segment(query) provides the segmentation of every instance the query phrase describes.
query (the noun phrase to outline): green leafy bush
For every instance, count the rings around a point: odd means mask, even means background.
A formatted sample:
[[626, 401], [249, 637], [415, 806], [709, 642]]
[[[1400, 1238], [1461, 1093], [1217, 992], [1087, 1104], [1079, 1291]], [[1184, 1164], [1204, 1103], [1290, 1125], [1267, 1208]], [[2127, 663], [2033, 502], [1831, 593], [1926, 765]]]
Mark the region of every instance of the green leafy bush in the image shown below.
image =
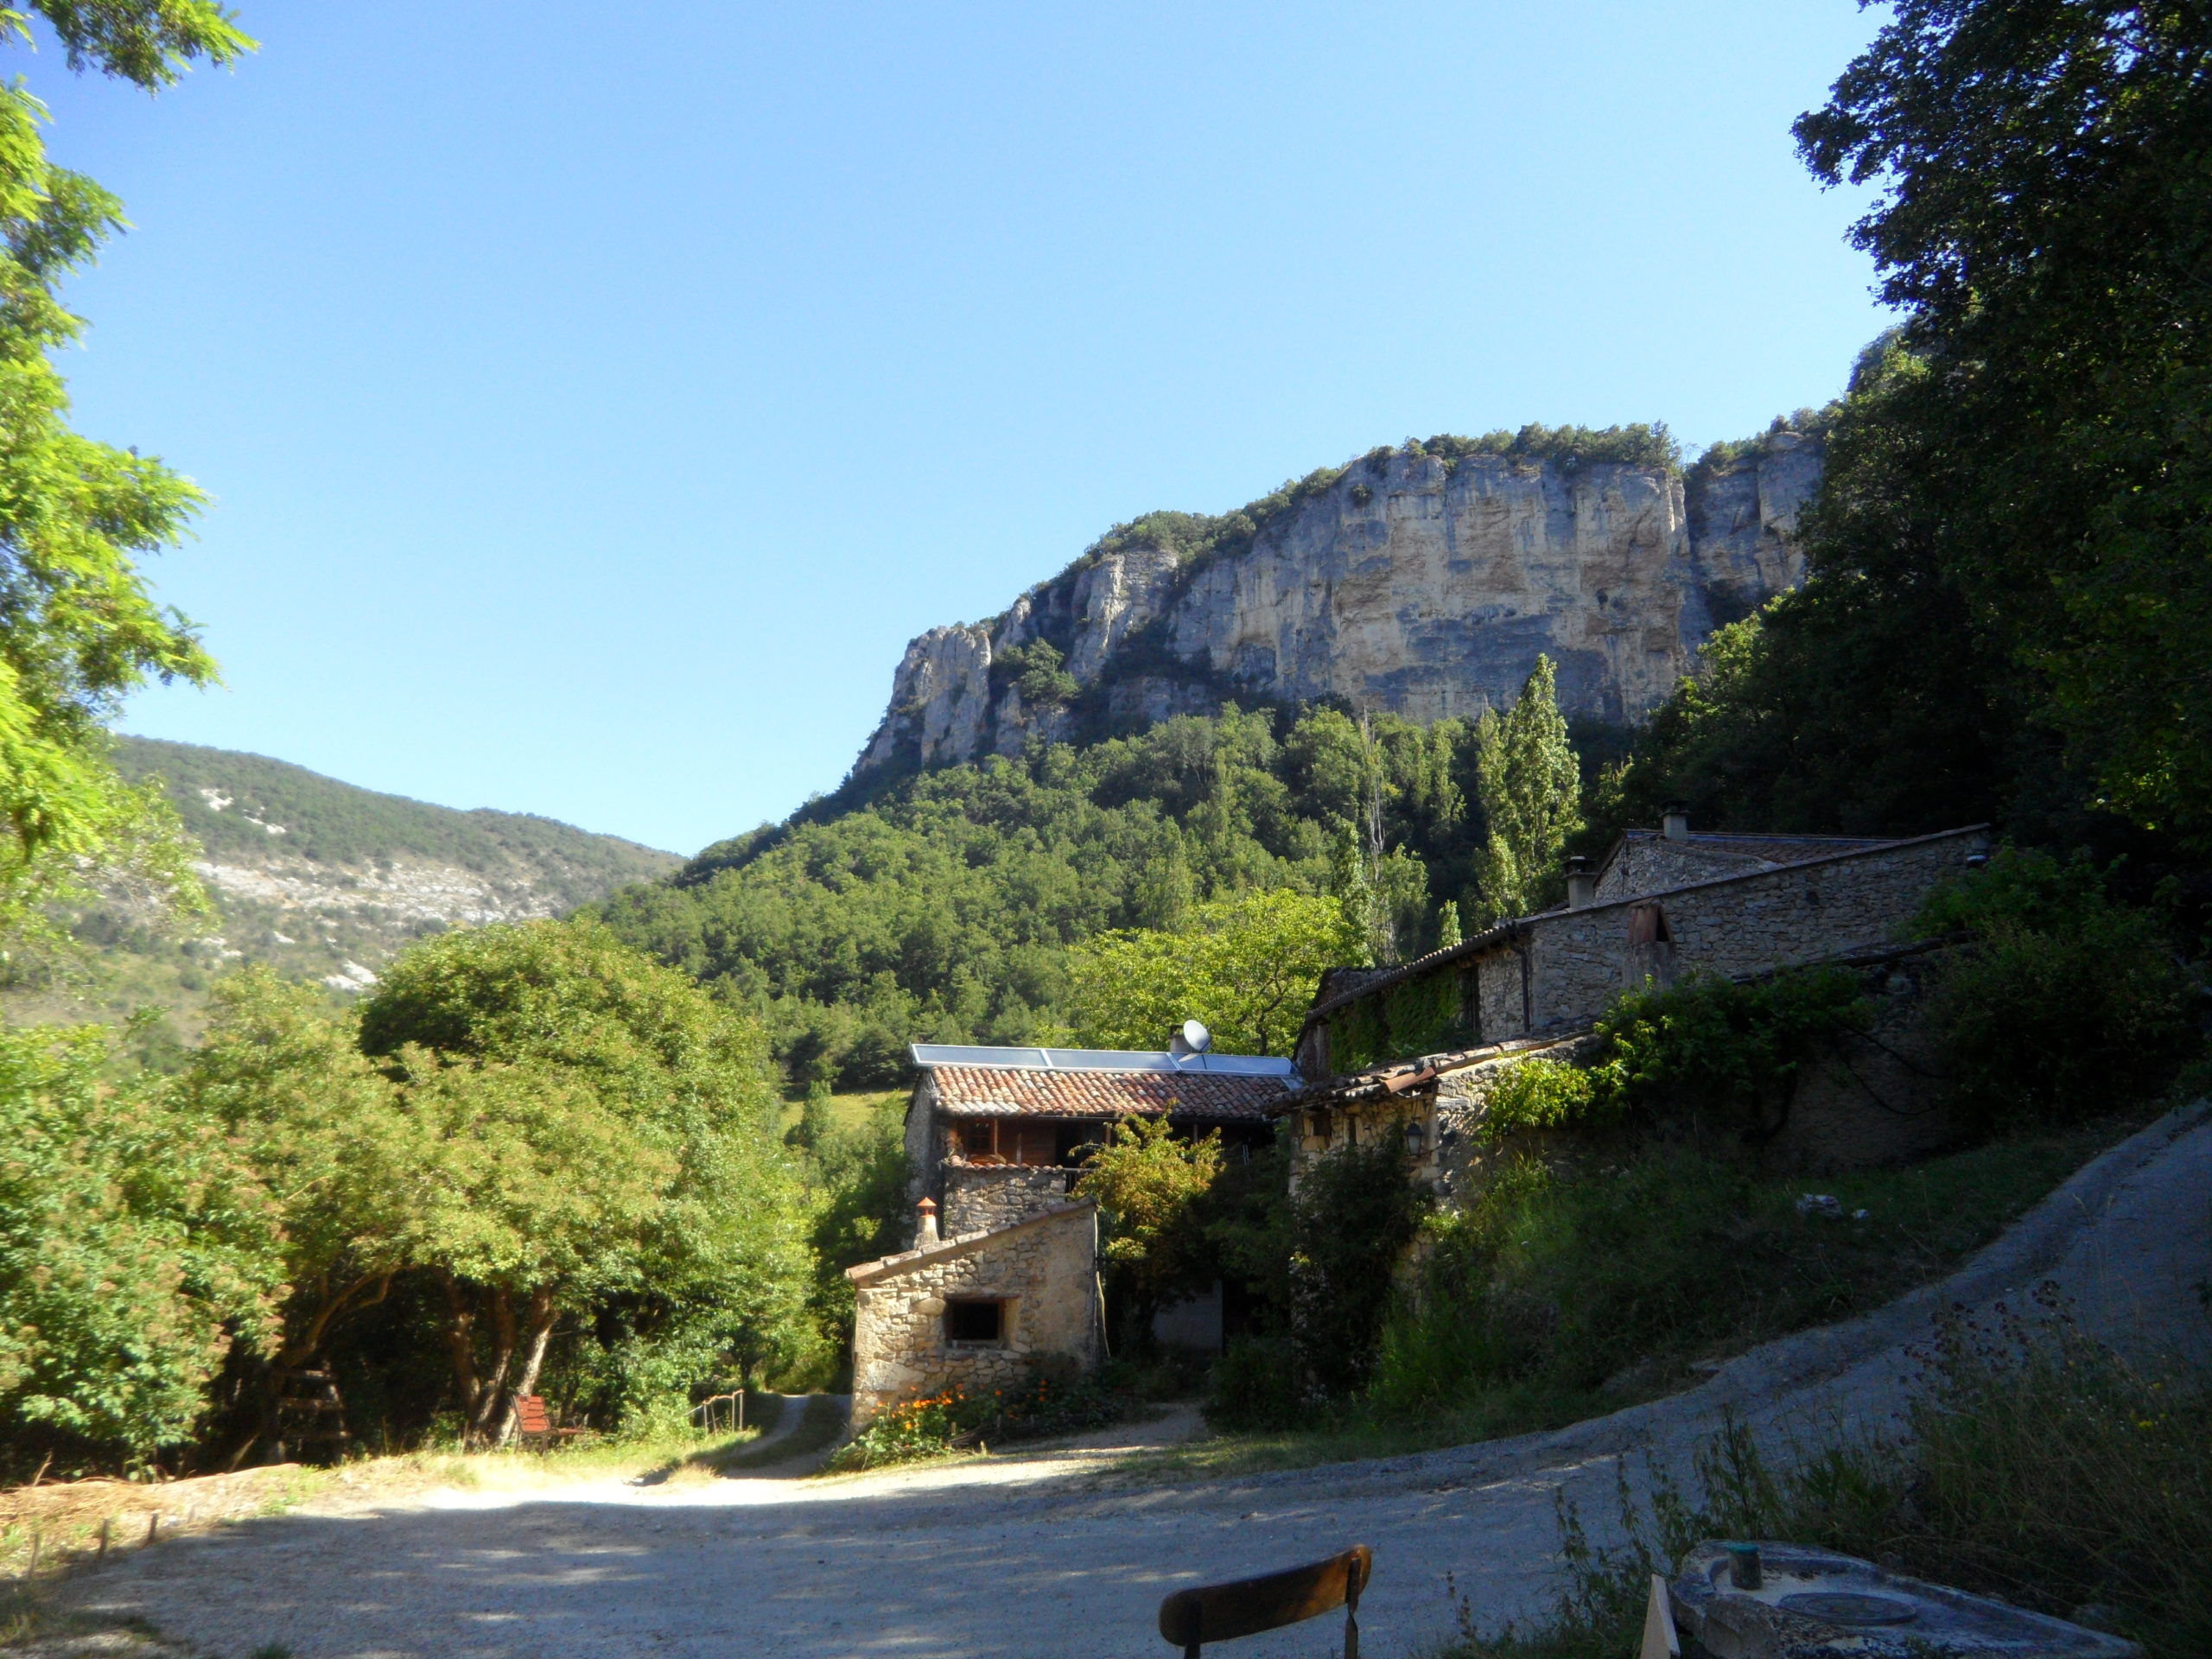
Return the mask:
[[1539, 1058], [1521, 1062], [1506, 1070], [1487, 1094], [1477, 1132], [1482, 1139], [1494, 1143], [1516, 1130], [1559, 1128], [1588, 1122], [1598, 1096], [1597, 1081], [1590, 1070], [1570, 1063]]
[[1032, 710], [1061, 705], [1071, 701], [1081, 690], [1077, 681], [1065, 670], [1063, 654], [1049, 642], [1039, 639], [1025, 646], [1011, 646], [1000, 652], [992, 664], [995, 679], [1012, 683], [1020, 692], [1025, 705]]
[[859, 1434], [835, 1452], [824, 1466], [829, 1472], [850, 1472], [943, 1456], [998, 1441], [1011, 1442], [1079, 1433], [1125, 1421], [1140, 1408], [1135, 1401], [1111, 1395], [1090, 1377], [1058, 1378], [1039, 1373], [1020, 1389], [976, 1395], [956, 1384], [935, 1395], [885, 1408]]
[[1350, 1395], [1366, 1382], [1374, 1361], [1398, 1268], [1417, 1236], [1430, 1200], [1427, 1192], [1408, 1179], [1403, 1147], [1389, 1137], [1366, 1146], [1340, 1147], [1307, 1165], [1290, 1200], [1292, 1249], [1288, 1280], [1290, 1332], [1300, 1373], [1324, 1395]]
[[2066, 1121], [2095, 1116], [2150, 1095], [2166, 1081], [2190, 1046], [2190, 982], [2153, 917], [2112, 900], [2103, 877], [2086, 859], [2063, 862], [2046, 853], [2005, 849], [1982, 870], [1939, 887], [1923, 909], [1919, 925], [1929, 933], [1965, 933], [1970, 941], [1946, 960], [1929, 1013], [1946, 1047], [1951, 1101], [1964, 1120], [1984, 1130], [2012, 1122]]
[[1593, 1077], [1593, 1109], [1633, 1105], [1651, 1112], [1686, 1111], [1694, 1117], [1713, 1110], [1757, 1132], [1779, 1114], [1801, 1065], [1824, 1037], [1863, 1024], [1867, 1005], [1858, 977], [1840, 969], [1785, 973], [1749, 982], [1697, 975], [1666, 989], [1649, 986], [1624, 994], [1596, 1026], [1605, 1051]]
[[938, 1394], [895, 1404], [880, 1410], [860, 1433], [832, 1454], [823, 1467], [829, 1472], [850, 1472], [944, 1456], [972, 1440], [990, 1416], [995, 1402], [955, 1386]]
[[102, 1078], [111, 1034], [103, 1028], [24, 1028], [0, 1032], [0, 1471], [23, 1478], [49, 1456], [60, 1473], [145, 1465], [162, 1449], [187, 1442], [206, 1405], [205, 1389], [235, 1344], [255, 1350], [273, 1338], [282, 1292], [277, 1204], [213, 1119], [176, 1109], [156, 1090], [108, 1085]]
[[1482, 1433], [1545, 1426], [1687, 1384], [1692, 1362], [1738, 1351], [1761, 1340], [1875, 1307], [1986, 1243], [2126, 1128], [2125, 1120], [2013, 1137], [1904, 1167], [1831, 1176], [1821, 1185], [1840, 1202], [1840, 1218], [1798, 1213], [1802, 1179], [1771, 1178], [1663, 1142], [1560, 1161], [1508, 1154], [1459, 1208], [1430, 1217], [1413, 1273], [1392, 1306], [1364, 1406], [1382, 1425], [1418, 1425], [1459, 1412]]
[[1598, 1023], [1599, 1055], [1589, 1067], [1537, 1057], [1510, 1067], [1490, 1089], [1478, 1134], [1493, 1144], [1522, 1129], [1605, 1128], [1639, 1111], [1646, 1118], [1679, 1114], [1743, 1124], [1755, 1133], [1779, 1116], [1799, 1069], [1824, 1038], [1862, 1024], [1867, 1004], [1857, 977], [1841, 969], [1789, 972], [1748, 983], [1700, 975], [1664, 989], [1649, 985], [1622, 995]]

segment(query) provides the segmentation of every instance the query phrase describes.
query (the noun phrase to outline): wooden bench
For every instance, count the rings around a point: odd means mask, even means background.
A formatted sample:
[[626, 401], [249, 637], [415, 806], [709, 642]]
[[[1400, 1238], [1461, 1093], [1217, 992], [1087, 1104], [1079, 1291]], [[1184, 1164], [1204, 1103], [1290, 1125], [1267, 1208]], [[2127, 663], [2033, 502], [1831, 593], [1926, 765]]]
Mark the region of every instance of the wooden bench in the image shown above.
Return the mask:
[[552, 1423], [543, 1396], [530, 1395], [518, 1397], [516, 1401], [518, 1437], [524, 1446], [540, 1450], [587, 1434], [589, 1431], [578, 1427], [559, 1427]]
[[1261, 1577], [1179, 1591], [1163, 1599], [1157, 1617], [1160, 1633], [1168, 1642], [1182, 1646], [1185, 1659], [1199, 1659], [1203, 1644], [1264, 1632], [1345, 1607], [1346, 1618], [1344, 1659], [1358, 1659], [1357, 1603], [1371, 1573], [1372, 1552], [1363, 1544], [1322, 1561]]

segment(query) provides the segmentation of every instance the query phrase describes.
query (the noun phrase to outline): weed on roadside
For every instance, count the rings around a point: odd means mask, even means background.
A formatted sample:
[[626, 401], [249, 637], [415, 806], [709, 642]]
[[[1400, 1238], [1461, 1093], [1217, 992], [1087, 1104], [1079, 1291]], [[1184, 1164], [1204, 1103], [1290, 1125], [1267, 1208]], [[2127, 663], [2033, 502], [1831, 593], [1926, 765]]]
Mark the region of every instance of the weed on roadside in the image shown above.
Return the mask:
[[2098, 1608], [2098, 1621], [2143, 1643], [2146, 1659], [2191, 1659], [2212, 1650], [2212, 1441], [2203, 1433], [2212, 1387], [2141, 1373], [2086, 1338], [2046, 1296], [2037, 1317], [2003, 1316], [1988, 1330], [1961, 1319], [1946, 1325], [1929, 1354], [1898, 1441], [1837, 1437], [1823, 1446], [1764, 1451], [1741, 1425], [1732, 1424], [1697, 1454], [1692, 1499], [1658, 1471], [1649, 1471], [1641, 1498], [1619, 1465], [1613, 1542], [1596, 1547], [1575, 1505], [1561, 1502], [1558, 1521], [1566, 1580], [1548, 1619], [1535, 1628], [1484, 1630], [1480, 1610], [1461, 1603], [1461, 1638], [1444, 1659], [1613, 1659], [1634, 1650], [1651, 1573], [1669, 1575], [1690, 1545], [1712, 1537], [1774, 1538], [1827, 1548], [2062, 1618]]

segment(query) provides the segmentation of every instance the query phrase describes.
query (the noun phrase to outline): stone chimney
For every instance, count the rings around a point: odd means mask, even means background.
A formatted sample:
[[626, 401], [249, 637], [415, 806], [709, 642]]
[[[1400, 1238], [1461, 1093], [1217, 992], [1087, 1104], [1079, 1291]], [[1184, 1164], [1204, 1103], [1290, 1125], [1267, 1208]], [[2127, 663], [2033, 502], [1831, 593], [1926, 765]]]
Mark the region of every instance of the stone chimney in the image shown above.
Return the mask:
[[1664, 838], [1672, 841], [1686, 841], [1690, 833], [1687, 804], [1680, 801], [1669, 801], [1662, 806], [1662, 832]]
[[1584, 908], [1596, 903], [1598, 877], [1590, 870], [1590, 861], [1586, 855], [1573, 855], [1567, 860], [1567, 902], [1570, 909]]
[[941, 1243], [938, 1223], [938, 1206], [932, 1199], [925, 1196], [919, 1202], [918, 1207], [920, 1216], [915, 1249], [926, 1249]]

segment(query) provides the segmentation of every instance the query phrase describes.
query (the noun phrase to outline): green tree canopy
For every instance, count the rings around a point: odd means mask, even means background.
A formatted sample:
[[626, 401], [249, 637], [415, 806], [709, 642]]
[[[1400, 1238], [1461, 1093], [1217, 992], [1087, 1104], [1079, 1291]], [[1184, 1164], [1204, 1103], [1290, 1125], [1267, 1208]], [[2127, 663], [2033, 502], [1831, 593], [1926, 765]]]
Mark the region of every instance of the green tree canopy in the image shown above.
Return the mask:
[[350, 1021], [335, 1017], [320, 988], [287, 982], [257, 967], [218, 982], [208, 1033], [167, 1090], [181, 1120], [213, 1126], [272, 1196], [274, 1226], [270, 1245], [288, 1291], [280, 1326], [269, 1344], [257, 1404], [242, 1430], [255, 1439], [274, 1428], [275, 1403], [290, 1377], [317, 1362], [338, 1322], [384, 1294], [394, 1274], [414, 1263], [410, 1246], [429, 1190], [434, 1145], [391, 1079], [359, 1052]]
[[1548, 657], [1541, 656], [1511, 709], [1503, 715], [1486, 710], [1476, 728], [1478, 792], [1488, 831], [1480, 862], [1481, 898], [1489, 920], [1535, 911], [1557, 878], [1562, 850], [1568, 837], [1581, 827], [1580, 768], [1557, 702], [1554, 671]]
[[1144, 1050], [1162, 1049], [1185, 1020], [1196, 1017], [1208, 1027], [1222, 1052], [1271, 1055], [1289, 1052], [1324, 969], [1351, 960], [1360, 944], [1341, 906], [1329, 899], [1281, 890], [1249, 893], [1194, 907], [1185, 927], [1176, 931], [1118, 931], [1098, 936], [1071, 954], [1071, 1020], [1077, 1040], [1094, 1046]]
[[[872, 798], [822, 804], [707, 851], [666, 883], [629, 889], [594, 908], [617, 934], [758, 1014], [795, 1080], [884, 1086], [903, 1079], [910, 1041], [1036, 1042], [1071, 1022], [1069, 948], [1109, 931], [1186, 931], [1192, 907], [1259, 891], [1345, 893], [1339, 846], [1352, 838], [1352, 867], [1363, 868], [1368, 757], [1356, 722], [1337, 709], [1236, 711], [1176, 717], [1137, 734], [1083, 746], [1037, 743], [1024, 753], [887, 783]], [[1466, 916], [1482, 826], [1465, 806], [1472, 779], [1472, 727], [1454, 720], [1424, 727], [1381, 713], [1370, 719], [1386, 853], [1377, 874], [1402, 954], [1430, 948], [1438, 925], [1427, 896], [1456, 897]], [[1337, 961], [1362, 961], [1357, 944]]]
[[217, 1125], [178, 1110], [159, 1091], [142, 1086], [118, 1089], [103, 1078], [112, 1034], [98, 1028], [21, 1027], [0, 1032], [0, 1423], [5, 1429], [0, 1465], [26, 1479], [46, 1456], [67, 1471], [150, 1461], [161, 1448], [187, 1441], [206, 1404], [205, 1389], [237, 1342], [256, 1350], [275, 1341], [282, 1294], [281, 1203]]
[[1097, 1199], [1109, 1233], [1103, 1252], [1122, 1305], [1124, 1328], [1140, 1347], [1149, 1343], [1154, 1315], [1172, 1300], [1211, 1281], [1216, 1269], [1205, 1232], [1205, 1199], [1224, 1167], [1217, 1133], [1192, 1141], [1175, 1135], [1166, 1118], [1128, 1117], [1112, 1126], [1107, 1142], [1091, 1154], [1073, 1191], [1077, 1197]]
[[775, 1135], [777, 1111], [756, 1027], [696, 988], [590, 924], [537, 922], [442, 935], [404, 953], [360, 1010], [361, 1047], [385, 1058], [430, 1152], [409, 1255], [436, 1274], [445, 1294], [447, 1344], [474, 1432], [503, 1437], [516, 1396], [533, 1391], [557, 1321], [616, 1297], [654, 1304], [661, 1326], [682, 1326], [752, 1363], [804, 1342], [808, 1263], [798, 1178]]
[[[67, 398], [51, 353], [79, 338], [83, 324], [60, 303], [59, 284], [123, 224], [120, 203], [91, 180], [51, 163], [40, 135], [44, 109], [19, 81], [0, 88], [0, 927], [35, 929], [40, 900], [82, 892], [82, 869], [92, 861], [188, 902], [195, 895], [175, 823], [155, 788], [124, 785], [110, 766], [101, 732], [123, 696], [151, 678], [207, 682], [215, 672], [188, 623], [153, 600], [135, 561], [178, 542], [203, 499], [195, 486], [155, 459], [87, 440], [67, 425]], [[168, 84], [192, 61], [231, 62], [252, 46], [219, 8], [201, 0], [33, 0], [66, 48], [72, 69], [93, 67], [152, 91]], [[0, 10], [0, 33], [29, 40], [29, 12]]]

